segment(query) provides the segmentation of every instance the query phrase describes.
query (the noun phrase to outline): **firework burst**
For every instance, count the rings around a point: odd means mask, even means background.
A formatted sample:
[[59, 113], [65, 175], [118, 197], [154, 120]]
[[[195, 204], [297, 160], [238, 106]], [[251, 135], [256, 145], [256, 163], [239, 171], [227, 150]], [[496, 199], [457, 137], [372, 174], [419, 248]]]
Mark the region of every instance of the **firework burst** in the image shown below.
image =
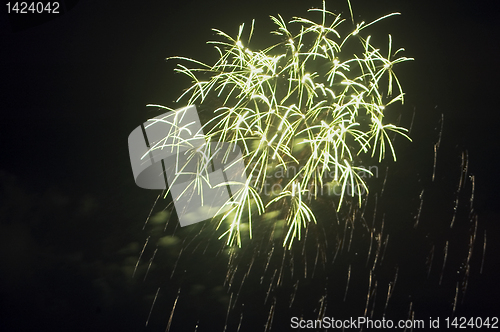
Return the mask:
[[[359, 165], [362, 154], [377, 158], [378, 162], [385, 158], [387, 150], [395, 161], [396, 155], [390, 136], [392, 132], [410, 139], [407, 135], [408, 130], [386, 121], [385, 112], [389, 106], [404, 102], [404, 93], [394, 70], [395, 65], [413, 59], [400, 56], [401, 48], [393, 52], [393, 41], [389, 34], [387, 55], [371, 44], [371, 36], [361, 36], [369, 26], [396, 13], [387, 15], [368, 24], [362, 22], [343, 36], [339, 32], [345, 19], [326, 10], [324, 1], [322, 9], [310, 9], [322, 15], [319, 23], [305, 18], [295, 17], [287, 24], [280, 15], [271, 17], [277, 28], [273, 33], [279, 41], [263, 50], [251, 50], [250, 43], [254, 29], [254, 21], [244, 39], [245, 25], [240, 26], [237, 36], [233, 37], [219, 30], [213, 29], [224, 40], [211, 42], [219, 54], [219, 59], [212, 66], [193, 59], [182, 57], [169, 58], [181, 61], [175, 70], [191, 78], [193, 84], [177, 99], [186, 101], [188, 105], [208, 104], [208, 100], [218, 99], [222, 105], [214, 110], [212, 118], [204, 125], [203, 136], [205, 142], [230, 151], [237, 144], [242, 151], [247, 180], [226, 204], [218, 226], [225, 225], [224, 221], [229, 221], [229, 228], [220, 236], [226, 238], [227, 245], [241, 245], [242, 223], [248, 223], [249, 234], [252, 238], [252, 215], [260, 214], [276, 205], [287, 207], [287, 230], [283, 245], [289, 248], [310, 222], [317, 222], [310, 205], [312, 200], [317, 199], [325, 186], [333, 185], [341, 190], [335, 203], [338, 212], [348, 197], [354, 197], [361, 206], [363, 193], [369, 191], [365, 179], [371, 172]], [[291, 168], [298, 169], [293, 175], [280, 180], [280, 192], [273, 196], [263, 194], [263, 189], [278, 167], [286, 172]], [[192, 183], [198, 183], [207, 179], [200, 171]], [[323, 180], [329, 176], [333, 177], [328, 184]], [[206, 165], [200, 165], [199, 169], [207, 169]], [[201, 149], [192, 149], [194, 155]]]

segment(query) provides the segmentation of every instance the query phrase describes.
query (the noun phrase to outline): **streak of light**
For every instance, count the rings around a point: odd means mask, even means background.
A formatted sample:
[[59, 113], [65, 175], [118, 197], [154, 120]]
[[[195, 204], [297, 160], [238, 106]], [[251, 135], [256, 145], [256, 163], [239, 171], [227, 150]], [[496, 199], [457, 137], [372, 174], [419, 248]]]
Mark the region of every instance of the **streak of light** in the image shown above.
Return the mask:
[[442, 137], [443, 130], [444, 124], [444, 115], [445, 114], [441, 113], [441, 118], [440, 123], [441, 125], [439, 133], [438, 140], [436, 144], [437, 145], [437, 149], [439, 149]]
[[184, 248], [181, 248], [181, 249], [174, 265], [172, 271], [170, 278], [171, 279], [172, 279], [178, 263], [181, 256], [183, 252]]
[[[265, 274], [268, 268], [272, 255], [274, 251], [274, 245], [269, 252], [267, 261], [264, 271], [263, 275]], [[262, 280], [263, 276], [261, 279], [261, 285], [263, 280], [263, 278]]]
[[297, 280], [293, 287], [293, 292], [290, 299], [289, 307], [290, 309], [294, 301], [298, 288], [299, 284], [299, 280]]
[[143, 281], [145, 281], [148, 274], [150, 270], [155, 256], [158, 250], [158, 248], [156, 248], [152, 256], [149, 261], [148, 267], [145, 274]]
[[471, 214], [473, 210], [474, 193], [475, 191], [475, 176], [471, 174], [470, 179], [472, 183], [471, 196], [470, 200], [470, 204]]
[[398, 274], [399, 268], [396, 268], [396, 271], [394, 279], [392, 282], [389, 282], [385, 306], [384, 308], [383, 317], [385, 318], [386, 311], [389, 303], [390, 298], [391, 298], [395, 288], [398, 277]]
[[377, 263], [380, 252], [381, 246], [382, 246], [381, 242], [382, 236], [382, 232], [376, 236], [377, 247], [376, 249], [374, 261], [372, 266], [371, 270], [374, 271]]
[[[203, 233], [205, 226], [203, 226], [198, 232], [197, 234], [193, 236], [193, 238], [183, 247], [186, 249], [199, 237], [197, 236], [201, 236]], [[193, 249], [192, 254], [194, 254], [194, 253], [197, 248], [201, 243], [198, 243]]]
[[483, 272], [484, 262], [485, 258], [486, 244], [487, 237], [486, 230], [484, 230], [483, 246], [482, 263], [481, 261], [480, 274], [484, 273]]
[[287, 251], [285, 249], [283, 252], [283, 256], [280, 269], [279, 275], [278, 277], [277, 286], [280, 286], [282, 283], [283, 270], [285, 263], [285, 259]]
[[375, 257], [374, 262], [372, 268], [372, 270], [374, 270], [379, 257], [381, 248], [383, 243], [382, 242], [384, 230], [385, 222], [385, 212], [382, 217], [382, 219], [381, 228], [379, 233], [376, 238], [377, 243], [378, 247], [377, 248]]
[[479, 216], [475, 215], [474, 220], [474, 231], [472, 235], [472, 241], [474, 241], [470, 244], [472, 245], [474, 244], [477, 236], [478, 222], [478, 217]]
[[370, 242], [368, 251], [367, 258], [365, 265], [366, 266], [367, 266], [370, 258], [373, 245], [374, 233], [374, 228], [370, 229]]
[[241, 313], [240, 316], [240, 320], [238, 325], [237, 332], [239, 332], [241, 327], [241, 325], [243, 318], [243, 313]]
[[381, 264], [379, 265], [382, 265], [385, 255], [389, 240], [389, 235], [391, 234], [387, 234], [384, 242], [383, 243], [384, 249], [382, 253]]
[[327, 301], [326, 288], [325, 290], [325, 295], [323, 295], [319, 301], [320, 303], [320, 307], [318, 313], [318, 320], [322, 320], [325, 316], [326, 309], [327, 305]]
[[[235, 302], [234, 302], [236, 305], [236, 300], [238, 299], [243, 286], [249, 274], [250, 268], [244, 275], [241, 282], [237, 293]], [[234, 306], [233, 304], [233, 308], [234, 310]], [[252, 256], [252, 260], [253, 261], [253, 258]], [[252, 264], [254, 263], [252, 262]]]
[[148, 326], [149, 321], [152, 313], [153, 309], [154, 306], [160, 290], [160, 287], [158, 288], [152, 303], [151, 308], [146, 321], [145, 326]]
[[233, 294], [233, 292], [231, 292], [228, 305], [228, 309], [227, 310], [225, 322], [223, 331], [225, 332], [227, 328], [227, 324], [229, 315], [231, 309], [231, 305]]
[[177, 296], [174, 302], [173, 307], [171, 311], [167, 326], [165, 331], [168, 332], [170, 331], [170, 329], [174, 313], [179, 297], [181, 288], [179, 288], [178, 291]]
[[[325, 228], [323, 227], [321, 227], [323, 234], [323, 239], [325, 247], [326, 248], [328, 248], [328, 236], [326, 234]], [[325, 259], [326, 260], [326, 256]], [[326, 263], [326, 261], [324, 262]]]
[[419, 196], [420, 200], [420, 203], [418, 213], [416, 217], [415, 216], [415, 221], [414, 228], [417, 228], [419, 223], [420, 218], [423, 205], [423, 198], [424, 190], [423, 188]]
[[387, 179], [389, 171], [389, 167], [387, 165], [386, 169], [384, 179], [382, 186], [381, 192], [380, 193], [380, 197], [382, 197], [385, 189]]
[[455, 200], [455, 204], [453, 210], [453, 214], [452, 219], [450, 223], [450, 228], [453, 228], [456, 217], [457, 209], [458, 209], [459, 201], [458, 193], [457, 191], [457, 196]]
[[370, 312], [370, 318], [373, 318], [375, 309], [376, 302], [377, 288], [377, 281], [375, 281], [374, 288], [372, 292], [372, 308]]
[[321, 253], [322, 259], [321, 261], [323, 265], [323, 270], [326, 270], [327, 262], [327, 253], [326, 248], [327, 250], [326, 243], [325, 246], [321, 248]]
[[238, 267], [238, 265], [235, 265], [234, 268], [228, 268], [228, 273], [227, 271], [226, 276], [224, 284], [228, 286], [228, 290], [231, 289]]
[[367, 296], [364, 313], [364, 317], [367, 317], [367, 312], [370, 299], [372, 292], [372, 284], [373, 272], [374, 271], [370, 270], [369, 278], [369, 282]]
[[273, 303], [274, 304], [272, 304], [269, 312], [268, 319], [265, 326], [265, 332], [270, 331], [271, 329], [272, 324], [274, 316], [276, 302], [276, 298], [274, 296]]
[[458, 190], [459, 191], [460, 191], [465, 181], [468, 171], [468, 150], [465, 150], [465, 152], [462, 152], [462, 162], [461, 166], [462, 172], [459, 183]]
[[333, 265], [337, 257], [341, 247], [341, 242], [338, 238], [337, 236], [337, 240], [336, 243], [337, 243], [336, 247], [336, 251], [331, 263]]
[[416, 107], [414, 107], [413, 110], [412, 118], [408, 131], [408, 135], [411, 135], [411, 133], [414, 121], [416, 111]]
[[145, 230], [145, 228], [150, 218], [155, 207], [157, 203], [158, 199], [164, 195], [164, 192], [162, 192], [162, 193], [158, 195], [155, 201], [152, 206], [144, 224], [142, 230]]
[[447, 260], [448, 250], [449, 241], [446, 241], [445, 247], [444, 250], [444, 258], [441, 272], [440, 276], [439, 285], [441, 285], [443, 276], [446, 263]]
[[359, 217], [359, 220], [363, 221], [364, 223], [365, 221], [364, 217], [366, 210], [367, 205], [369, 197], [368, 194], [365, 199], [364, 203], [362, 207], [361, 213]]
[[302, 249], [302, 254], [304, 257], [306, 249], [306, 244], [308, 235], [310, 228], [311, 227], [306, 227], [305, 232], [305, 233]]
[[433, 244], [429, 255], [427, 259], [428, 269], [427, 278], [429, 278], [433, 262], [434, 257], [435, 245]]
[[344, 249], [344, 246], [346, 241], [346, 237], [348, 225], [348, 223], [346, 220], [343, 233], [343, 238], [341, 242], [341, 248], [340, 252], [343, 253]]
[[302, 255], [302, 256], [304, 259], [304, 278], [307, 279], [307, 255]]
[[273, 288], [274, 280], [276, 276], [277, 269], [276, 268], [271, 279], [268, 290], [266, 294], [265, 301], [264, 299], [264, 304], [267, 303], [267, 302], [269, 295], [271, 292]]
[[148, 238], [146, 240], [142, 250], [140, 254], [136, 264], [133, 272], [132, 277], [134, 277], [136, 272], [141, 259], [146, 247], [148, 242], [150, 238], [150, 236], [148, 236]]
[[[413, 309], [413, 302], [410, 302], [409, 310], [408, 315], [408, 320], [412, 320], [410, 321], [414, 322], [414, 318], [415, 313]], [[407, 327], [405, 327], [404, 331], [408, 330], [407, 329]], [[413, 326], [409, 329], [413, 330]]]
[[314, 265], [312, 273], [311, 278], [314, 278], [315, 273], [317, 265], [320, 252], [319, 243], [316, 243], [316, 256]]
[[434, 183], [436, 171], [437, 159], [437, 154], [438, 144], [436, 143], [433, 148], [434, 148], [434, 158], [433, 169], [432, 180]]
[[351, 222], [351, 227], [349, 227], [350, 232], [350, 236], [349, 240], [348, 249], [347, 251], [349, 252], [351, 251], [351, 247], [353, 238], [354, 228], [355, 230], [354, 225], [354, 223], [352, 221], [348, 221]]
[[467, 150], [463, 151], [462, 150], [461, 161], [461, 174], [459, 179], [459, 183], [457, 187], [455, 203], [453, 213], [452, 219], [450, 224], [450, 228], [453, 228], [456, 217], [456, 215], [459, 205], [459, 195], [462, 189], [466, 179], [468, 171], [468, 151]]
[[456, 308], [456, 307], [458, 300], [459, 286], [459, 282], [457, 281], [456, 285], [454, 301], [453, 305], [453, 309], [452, 311], [454, 315]]
[[[464, 275], [462, 282], [462, 299], [461, 303], [463, 304], [464, 303], [465, 295], [467, 289], [469, 276], [470, 272], [470, 266], [468, 262], [466, 263]], [[471, 253], [472, 255], [472, 251], [470, 248], [469, 253], [469, 255], [467, 259], [467, 261], [469, 260]]]
[[[399, 114], [395, 122], [395, 124], [399, 126], [401, 122], [401, 114]], [[392, 138], [392, 142], [393, 146], [395, 144], [396, 136], [395, 134]]]
[[477, 234], [478, 222], [478, 217], [476, 214], [475, 219], [474, 230], [472, 235], [470, 236], [469, 249], [465, 267], [464, 279], [462, 283], [462, 293], [463, 297], [461, 302], [464, 303], [465, 295], [467, 289], [470, 272], [470, 264], [473, 252], [475, 242]]
[[348, 291], [350, 281], [351, 273], [351, 264], [349, 264], [347, 279], [346, 287], [344, 296], [343, 301], [345, 302]]
[[439, 133], [438, 140], [434, 145], [434, 158], [433, 171], [432, 180], [434, 183], [436, 171], [437, 157], [437, 152], [440, 146], [441, 141], [442, 137], [443, 128], [444, 124], [444, 115], [445, 114], [441, 113], [441, 118], [440, 122], [441, 126]]

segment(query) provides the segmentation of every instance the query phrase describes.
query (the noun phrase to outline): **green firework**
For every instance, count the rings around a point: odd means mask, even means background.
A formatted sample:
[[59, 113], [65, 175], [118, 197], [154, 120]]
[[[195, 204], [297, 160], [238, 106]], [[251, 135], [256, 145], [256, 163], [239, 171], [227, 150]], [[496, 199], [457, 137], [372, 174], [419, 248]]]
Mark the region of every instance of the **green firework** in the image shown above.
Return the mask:
[[[302, 231], [311, 222], [317, 222], [309, 203], [320, 195], [320, 189], [333, 183], [340, 191], [337, 203], [337, 212], [348, 197], [354, 197], [361, 205], [363, 192], [369, 191], [363, 175], [370, 174], [368, 170], [359, 166], [360, 155], [366, 154], [381, 161], [389, 150], [395, 162], [396, 154], [390, 138], [391, 132], [409, 138], [406, 129], [387, 122], [385, 118], [386, 107], [404, 101], [404, 93], [394, 70], [395, 64], [413, 59], [397, 55], [405, 49], [393, 51], [392, 38], [388, 35], [388, 49], [383, 51], [371, 44], [371, 36], [361, 36], [370, 25], [399, 13], [389, 14], [370, 23], [355, 23], [351, 12], [351, 19], [355, 28], [342, 37], [338, 28], [348, 24], [340, 16], [326, 10], [324, 1], [322, 9], [310, 9], [321, 14], [321, 23], [297, 16], [287, 23], [280, 15], [271, 17], [277, 28], [272, 34], [276, 35], [276, 43], [263, 50], [251, 50], [250, 43], [254, 29], [253, 21], [247, 34], [243, 23], [235, 38], [219, 30], [213, 29], [223, 40], [210, 42], [218, 52], [220, 58], [212, 66], [186, 57], [172, 57], [187, 65], [179, 64], [175, 70], [191, 78], [192, 84], [177, 100], [186, 100], [189, 105], [217, 102], [212, 119], [205, 124], [203, 137], [208, 144], [222, 146], [222, 142], [240, 146], [245, 161], [247, 180], [227, 203], [218, 226], [229, 224], [228, 229], [220, 236], [226, 238], [228, 245], [241, 245], [241, 230], [248, 229], [252, 238], [252, 216], [262, 213], [275, 204], [288, 207], [285, 218], [288, 228], [283, 245], [290, 248], [295, 238], [300, 240]], [[280, 192], [273, 196], [262, 195], [262, 191], [272, 171], [278, 168], [285, 170], [298, 169], [294, 174], [279, 181]], [[200, 171], [195, 181], [206, 181], [207, 177]], [[331, 175], [331, 182], [325, 183], [326, 175]], [[199, 170], [207, 169], [206, 165], [200, 165]]]

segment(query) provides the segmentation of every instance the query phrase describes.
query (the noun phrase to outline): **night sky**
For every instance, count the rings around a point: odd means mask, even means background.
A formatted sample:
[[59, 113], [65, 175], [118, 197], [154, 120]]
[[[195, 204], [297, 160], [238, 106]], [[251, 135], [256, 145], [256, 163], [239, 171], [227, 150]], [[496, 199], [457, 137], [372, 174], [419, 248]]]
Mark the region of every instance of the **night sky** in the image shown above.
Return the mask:
[[[180, 298], [201, 303], [177, 307], [172, 320], [171, 331], [194, 331], [198, 321], [200, 331], [223, 331], [226, 319], [227, 297], [222, 286], [227, 267], [220, 259], [211, 260], [211, 252], [190, 262], [208, 290], [196, 292], [196, 282], [184, 284], [182, 275], [171, 277], [175, 254], [161, 253], [162, 249], [171, 250], [171, 244], [160, 246], [150, 276], [144, 280], [145, 271], [132, 277], [133, 269], [144, 244], [153, 231], [142, 228], [159, 192], [141, 189], [135, 185], [129, 160], [127, 140], [129, 133], [146, 120], [162, 113], [146, 104], [161, 104], [175, 108], [183, 106], [173, 102], [189, 84], [189, 80], [173, 72], [176, 63], [165, 58], [178, 55], [213, 63], [218, 54], [205, 41], [217, 38], [210, 28], [217, 28], [236, 36], [239, 24], [256, 19], [256, 47], [269, 45], [270, 15], [281, 14], [285, 19], [306, 14], [308, 8], [321, 6], [321, 1], [120, 1], [75, 0], [61, 2], [61, 15], [8, 14], [5, 4], [0, 11], [0, 150], [2, 154], [0, 161], [0, 331], [165, 331], [179, 288]], [[482, 255], [474, 257], [466, 298], [458, 313], [463, 316], [499, 316], [498, 256], [500, 230], [499, 177], [496, 166], [500, 163], [498, 84], [500, 72], [500, 12], [494, 1], [415, 1], [397, 0], [371, 1], [351, 0], [355, 17], [369, 22], [392, 11], [402, 13], [378, 24], [370, 31], [382, 41], [389, 32], [396, 45], [406, 49], [405, 55], [416, 59], [399, 65], [397, 72], [406, 93], [405, 103], [401, 108], [404, 119], [411, 119], [414, 110], [413, 143], [400, 145], [401, 166], [392, 165], [401, 182], [393, 182], [393, 200], [384, 205], [386, 210], [402, 208], [397, 199], [398, 187], [421, 180], [429, 196], [424, 202], [427, 220], [440, 220], [445, 206], [453, 201], [462, 151], [468, 151], [469, 174], [475, 177], [473, 212], [479, 219], [478, 242], [473, 250], [479, 255], [483, 249], [483, 233], [487, 230], [487, 243], [483, 274], [478, 273]], [[269, 303], [243, 318], [242, 331], [262, 331], [270, 308]], [[433, 146], [438, 136], [441, 116], [444, 116], [443, 143], [438, 157], [437, 177], [442, 185], [427, 184], [433, 163]], [[451, 314], [449, 298], [444, 295], [443, 308], [429, 299], [427, 310], [415, 311], [425, 317]], [[277, 313], [271, 331], [289, 331], [286, 323], [292, 314], [282, 311]], [[345, 1], [327, 0], [327, 9], [349, 16]], [[154, 296], [159, 286], [162, 290], [154, 309], [149, 326], [145, 327]], [[236, 331], [240, 315], [229, 319], [227, 331]], [[159, 220], [166, 203], [161, 199], [153, 213]], [[249, 290], [242, 302], [256, 309]], [[290, 296], [286, 285], [276, 298]], [[337, 315], [333, 304], [325, 313], [331, 316]], [[401, 315], [393, 319], [406, 319], [406, 307]]]

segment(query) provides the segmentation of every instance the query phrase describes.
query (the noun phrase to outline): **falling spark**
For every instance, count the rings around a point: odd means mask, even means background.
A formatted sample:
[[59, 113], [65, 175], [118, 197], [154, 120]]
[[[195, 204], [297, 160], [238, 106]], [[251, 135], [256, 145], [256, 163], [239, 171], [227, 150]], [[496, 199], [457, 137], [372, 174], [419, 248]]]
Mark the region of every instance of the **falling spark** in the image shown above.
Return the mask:
[[427, 278], [429, 278], [432, 267], [434, 257], [435, 245], [433, 244], [428, 257], [427, 260], [428, 267]]
[[276, 299], [274, 296], [273, 301], [273, 302], [269, 311], [268, 319], [265, 326], [265, 332], [270, 331], [271, 329], [272, 324], [274, 316], [276, 303]]
[[396, 271], [394, 279], [392, 282], [389, 282], [388, 287], [387, 293], [386, 300], [385, 304], [383, 317], [385, 317], [385, 314], [388, 307], [389, 301], [393, 294], [396, 284], [398, 277], [399, 268], [396, 268]]
[[441, 285], [446, 263], [448, 254], [448, 246], [449, 242], [447, 240], [444, 249], [444, 256], [443, 263], [442, 267], [439, 281], [439, 285]]
[[150, 259], [147, 270], [146, 271], [145, 275], [143, 280], [145, 281], [150, 270], [155, 256], [158, 250], [158, 248], [156, 248], [151, 258]]
[[471, 214], [473, 210], [474, 193], [475, 191], [475, 176], [473, 175], [471, 175], [470, 178], [472, 185], [471, 191], [470, 204]]
[[423, 205], [423, 198], [424, 190], [423, 188], [419, 196], [420, 202], [420, 203], [417, 216], [415, 217], [415, 221], [414, 228], [417, 228], [418, 226], [421, 214]]
[[486, 230], [484, 230], [483, 245], [483, 250], [481, 264], [480, 270], [480, 274], [484, 273], [483, 272], [484, 262], [485, 258], [486, 246], [486, 241], [487, 237], [486, 234]]
[[370, 299], [372, 292], [372, 282], [373, 272], [374, 271], [370, 270], [369, 277], [368, 289], [366, 301], [364, 313], [364, 317], [367, 317], [367, 313], [368, 307], [370, 300]]
[[158, 287], [158, 288], [152, 303], [151, 308], [148, 315], [145, 325], [146, 326], [148, 326], [150, 318], [151, 318], [151, 315], [155, 304], [160, 290], [160, 287]]
[[434, 151], [434, 158], [433, 169], [432, 178], [432, 182], [434, 182], [435, 178], [436, 171], [437, 159], [437, 155], [438, 145], [437, 143], [433, 145]]
[[389, 235], [391, 234], [387, 234], [384, 242], [383, 243], [384, 249], [382, 253], [382, 256], [380, 265], [382, 265], [385, 257], [385, 255], [388, 245], [389, 239]]
[[456, 283], [455, 291], [455, 295], [453, 304], [453, 308], [452, 311], [454, 315], [456, 308], [458, 302], [459, 286], [459, 282]]
[[228, 306], [227, 312], [226, 314], [226, 318], [224, 326], [224, 330], [223, 331], [225, 332], [227, 328], [228, 321], [229, 315], [231, 309], [231, 305], [233, 293], [231, 292], [229, 301]]
[[140, 254], [136, 264], [133, 272], [132, 277], [134, 277], [136, 272], [141, 259], [146, 247], [148, 242], [150, 238], [150, 236], [148, 236], [148, 238], [146, 240], [142, 250]]
[[170, 314], [166, 329], [166, 332], [169, 332], [170, 330], [171, 325], [173, 317], [177, 303], [179, 298], [180, 293], [180, 289], [179, 287], [177, 294], [177, 296], [174, 302], [173, 307]]
[[347, 280], [346, 287], [343, 300], [345, 302], [347, 296], [349, 285], [351, 274], [351, 264], [349, 264], [349, 267], [347, 275]]
[[298, 289], [299, 284], [299, 280], [297, 280], [294, 285], [293, 288], [293, 290], [290, 300], [289, 308], [291, 308], [295, 299], [296, 294]]

